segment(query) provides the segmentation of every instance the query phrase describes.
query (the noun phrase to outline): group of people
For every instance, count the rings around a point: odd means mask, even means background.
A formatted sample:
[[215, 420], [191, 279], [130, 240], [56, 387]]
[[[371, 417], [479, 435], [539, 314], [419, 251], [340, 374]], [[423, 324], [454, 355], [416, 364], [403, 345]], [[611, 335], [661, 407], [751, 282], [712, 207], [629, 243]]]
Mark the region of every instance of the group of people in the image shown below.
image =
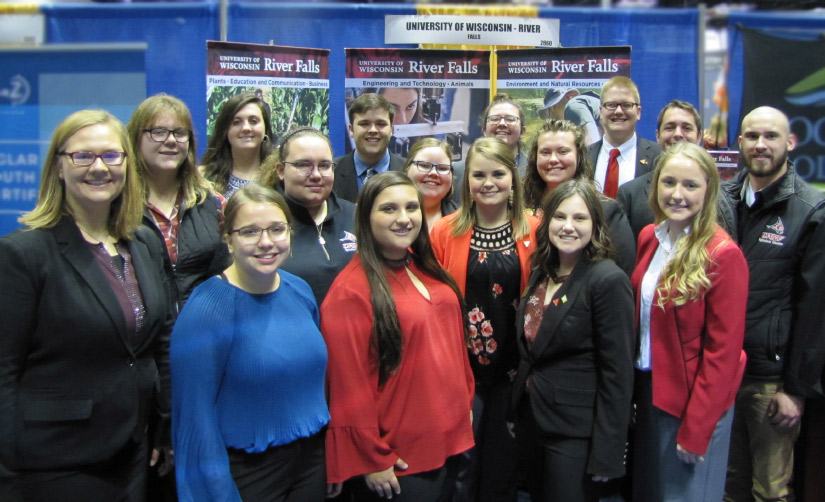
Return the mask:
[[185, 103], [164, 94], [145, 99], [125, 126], [105, 111], [87, 110], [71, 114], [56, 128], [44, 167], [36, 209], [20, 218], [24, 228], [0, 239], [0, 323], [0, 500], [85, 500], [280, 501], [515, 501], [519, 485], [538, 501], [595, 501], [612, 490], [622, 490], [627, 500], [790, 500], [793, 450], [806, 400], [822, 400], [824, 309], [813, 288], [825, 278], [817, 251], [825, 246], [825, 198], [795, 175], [787, 153], [795, 146], [787, 118], [776, 108], [756, 108], [745, 117], [739, 142], [744, 167], [736, 179], [722, 183], [712, 158], [700, 145], [701, 122], [694, 106], [676, 99], [660, 112], [655, 143], [636, 136], [642, 101], [632, 80], [617, 76], [603, 85], [599, 105], [600, 139], [590, 145], [592, 131], [552, 115], [527, 139], [520, 104], [505, 95], [496, 95], [480, 118], [484, 135], [471, 145], [463, 163], [453, 163], [450, 145], [430, 137], [415, 142], [405, 160], [387, 151], [397, 109], [381, 94], [363, 93], [349, 107], [349, 130], [356, 148], [336, 159], [328, 138], [318, 130], [300, 126], [274, 139], [268, 109], [255, 94], [240, 94], [224, 103], [201, 165], [196, 164], [192, 120]]

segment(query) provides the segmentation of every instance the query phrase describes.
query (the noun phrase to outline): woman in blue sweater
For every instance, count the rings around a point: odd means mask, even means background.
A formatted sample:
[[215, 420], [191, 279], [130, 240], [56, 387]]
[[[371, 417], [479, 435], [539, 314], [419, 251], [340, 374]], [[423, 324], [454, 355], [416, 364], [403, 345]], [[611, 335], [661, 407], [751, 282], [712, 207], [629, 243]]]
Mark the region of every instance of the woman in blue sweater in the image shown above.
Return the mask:
[[292, 219], [284, 198], [273, 190], [256, 184], [240, 189], [225, 207], [225, 238], [234, 261], [223, 273], [206, 281], [194, 290], [176, 322], [170, 352], [173, 394], [173, 434], [178, 492], [181, 501], [308, 502], [325, 499], [324, 439], [320, 432], [330, 419], [323, 390], [328, 353], [319, 330], [319, 313], [312, 291], [305, 281], [279, 268], [290, 253]]

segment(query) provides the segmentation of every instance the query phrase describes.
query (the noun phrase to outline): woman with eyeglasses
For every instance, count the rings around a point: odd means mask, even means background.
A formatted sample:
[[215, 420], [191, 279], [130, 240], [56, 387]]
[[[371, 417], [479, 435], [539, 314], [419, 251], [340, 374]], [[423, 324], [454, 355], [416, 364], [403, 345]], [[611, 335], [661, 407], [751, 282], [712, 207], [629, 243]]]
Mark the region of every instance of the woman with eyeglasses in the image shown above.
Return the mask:
[[288, 132], [282, 139], [279, 148], [265, 161], [263, 185], [273, 187], [283, 194], [294, 219], [291, 255], [282, 268], [309, 282], [319, 306], [334, 279], [350, 260], [356, 250], [354, 227], [355, 204], [338, 198], [333, 191], [335, 165], [329, 139], [319, 130], [308, 127], [298, 127]]
[[255, 184], [240, 189], [227, 203], [224, 235], [234, 262], [225, 271], [196, 287], [179, 316], [172, 335], [170, 354], [172, 373], [172, 422], [178, 492], [181, 502], [237, 501], [270, 502], [303, 502], [322, 501], [325, 495], [324, 439], [321, 433], [329, 418], [324, 389], [327, 350], [319, 330], [319, 311], [308, 283], [280, 268], [290, 254], [292, 217], [282, 196], [270, 188]]
[[322, 305], [322, 332], [329, 348], [328, 384], [331, 419], [326, 438], [327, 452], [327, 473], [331, 496], [336, 494], [342, 482], [352, 478], [354, 499], [360, 502], [387, 499], [403, 502], [449, 502], [454, 484], [457, 455], [472, 446], [471, 411], [473, 380], [464, 346], [465, 329], [461, 299], [455, 283], [434, 258], [425, 229], [421, 196], [412, 181], [402, 173], [392, 171], [371, 176], [359, 193], [356, 208], [357, 255], [337, 277]]
[[423, 138], [415, 143], [410, 150], [403, 170], [413, 181], [422, 195], [424, 207], [423, 208], [429, 232], [437, 220], [458, 210], [458, 204], [453, 200], [454, 182], [451, 157], [452, 153], [450, 146], [446, 143], [434, 138]]
[[215, 122], [213, 135], [209, 138], [206, 152], [201, 160], [200, 169], [206, 179], [210, 181], [221, 194], [228, 200], [241, 186], [258, 181], [261, 165], [272, 150], [271, 142], [272, 134], [270, 113], [264, 102], [253, 93], [243, 93], [228, 99], [222, 106]]
[[524, 213], [520, 183], [511, 148], [501, 139], [484, 137], [475, 141], [468, 152], [467, 167], [462, 185], [462, 206], [457, 212], [438, 221], [431, 233], [433, 249], [437, 259], [456, 281], [469, 309], [470, 335], [468, 345], [469, 355], [476, 382], [473, 425], [476, 447], [463, 456], [457, 491], [457, 500], [515, 500], [517, 475], [517, 445], [506, 429], [506, 413], [519, 358], [515, 335], [516, 304], [529, 278], [529, 260], [535, 245], [535, 230], [539, 223], [539, 219]]
[[[528, 153], [528, 163], [527, 174], [524, 180], [524, 191], [525, 205], [532, 214], [543, 218], [542, 204], [560, 184], [571, 179], [584, 179], [593, 181], [592, 167], [586, 152], [584, 129], [567, 120], [551, 119], [544, 122], [536, 133]], [[635, 265], [635, 240], [628, 219], [618, 202], [607, 197], [600, 197], [601, 203], [615, 251], [614, 261], [629, 277]]]
[[223, 270], [229, 265], [230, 259], [221, 233], [224, 200], [200, 174], [195, 163], [196, 146], [190, 111], [182, 101], [170, 95], [158, 94], [143, 101], [134, 112], [127, 127], [135, 152], [135, 162], [143, 180], [146, 206], [143, 218], [144, 225], [152, 229], [165, 242], [168, 261], [173, 271], [177, 289], [178, 303], [181, 308], [194, 287]]
[[153, 411], [168, 414], [169, 379], [168, 344], [173, 312], [171, 285], [162, 267], [162, 245], [150, 231], [140, 226], [143, 203], [140, 183], [126, 129], [119, 120], [104, 110], [81, 110], [67, 117], [55, 129], [44, 163], [38, 202], [33, 210], [19, 218], [24, 227], [0, 239], [0, 326], [0, 500], [145, 501], [149, 461], [146, 428]]

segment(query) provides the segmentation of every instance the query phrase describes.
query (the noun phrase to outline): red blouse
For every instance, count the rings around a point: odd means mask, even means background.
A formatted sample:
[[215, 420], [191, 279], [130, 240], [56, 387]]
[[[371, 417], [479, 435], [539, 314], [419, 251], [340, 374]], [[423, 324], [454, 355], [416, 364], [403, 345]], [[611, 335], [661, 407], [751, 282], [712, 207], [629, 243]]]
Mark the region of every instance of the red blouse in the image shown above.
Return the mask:
[[441, 467], [449, 457], [467, 450], [474, 445], [470, 416], [474, 387], [474, 381], [465, 346], [460, 305], [452, 289], [422, 272], [411, 262], [408, 267], [425, 285], [431, 299], [424, 298], [411, 281], [405, 269], [386, 269], [387, 278], [393, 295], [403, 336], [401, 364], [382, 387], [378, 387], [378, 373], [371, 341], [373, 316], [368, 281], [357, 254], [334, 281], [321, 307], [321, 330], [327, 344], [329, 356], [327, 379], [331, 420], [326, 435], [327, 479], [329, 483], [341, 482], [355, 476], [386, 470], [401, 457], [409, 466], [408, 470], [395, 472], [398, 476], [428, 471]]

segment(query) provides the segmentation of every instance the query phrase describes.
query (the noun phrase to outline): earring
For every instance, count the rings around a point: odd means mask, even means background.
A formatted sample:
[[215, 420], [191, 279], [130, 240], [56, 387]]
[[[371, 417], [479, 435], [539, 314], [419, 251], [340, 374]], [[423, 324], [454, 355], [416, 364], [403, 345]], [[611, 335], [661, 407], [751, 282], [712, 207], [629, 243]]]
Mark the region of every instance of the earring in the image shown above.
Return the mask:
[[268, 135], [264, 135], [262, 142], [264, 143], [269, 142], [270, 139], [269, 139]]
[[513, 206], [513, 193], [512, 188], [508, 198], [508, 208], [512, 208]]

